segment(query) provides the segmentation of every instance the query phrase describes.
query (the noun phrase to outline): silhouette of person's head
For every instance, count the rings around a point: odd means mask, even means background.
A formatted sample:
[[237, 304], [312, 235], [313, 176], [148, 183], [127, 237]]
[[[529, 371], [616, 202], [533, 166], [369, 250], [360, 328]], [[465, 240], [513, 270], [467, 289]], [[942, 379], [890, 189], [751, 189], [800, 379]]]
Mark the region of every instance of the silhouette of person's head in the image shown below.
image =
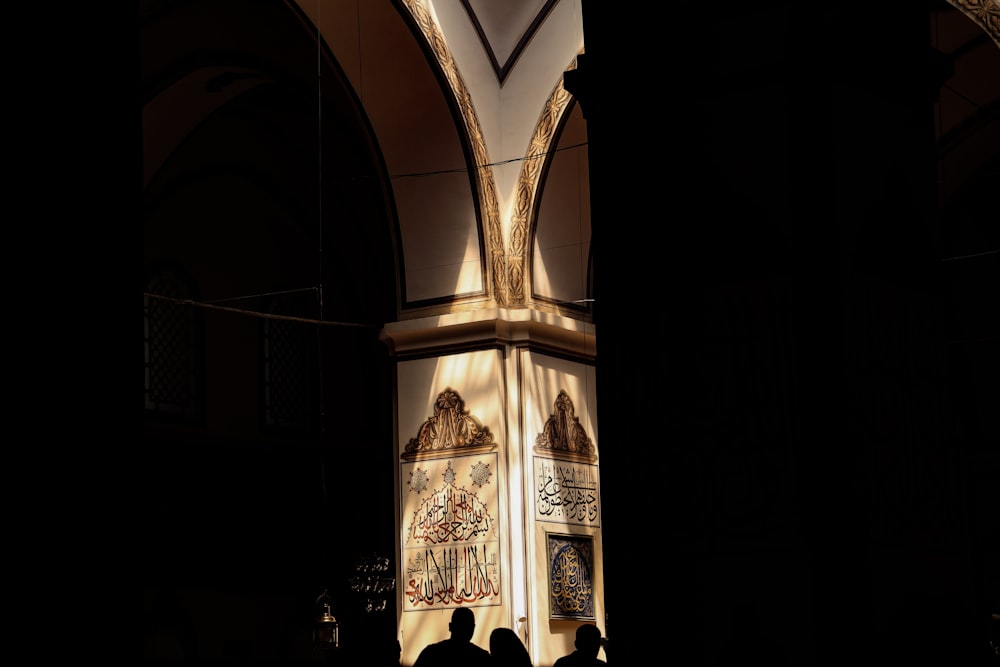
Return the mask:
[[498, 627], [491, 632], [489, 641], [490, 651], [494, 663], [506, 667], [531, 667], [530, 656], [520, 638], [512, 629], [504, 627]]
[[475, 618], [472, 610], [466, 607], [456, 607], [452, 612], [448, 626], [450, 633], [449, 638], [427, 644], [421, 651], [413, 665], [417, 667], [450, 667], [454, 666], [471, 667], [481, 666], [486, 667], [490, 664], [490, 652], [471, 641], [476, 627]]
[[577, 650], [589, 657], [597, 657], [600, 648], [601, 632], [597, 625], [585, 624], [578, 627], [576, 631], [575, 640], [574, 644]]
[[475, 628], [475, 618], [471, 609], [466, 607], [458, 607], [453, 611], [449, 627], [452, 639], [463, 641], [471, 641]]

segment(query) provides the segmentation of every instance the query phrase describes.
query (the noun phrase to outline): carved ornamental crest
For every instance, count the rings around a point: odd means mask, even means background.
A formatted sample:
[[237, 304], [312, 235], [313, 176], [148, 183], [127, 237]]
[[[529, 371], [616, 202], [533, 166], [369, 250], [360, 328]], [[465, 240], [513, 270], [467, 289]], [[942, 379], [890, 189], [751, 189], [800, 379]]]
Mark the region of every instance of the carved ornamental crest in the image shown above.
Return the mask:
[[554, 411], [546, 421], [542, 432], [537, 436], [534, 451], [542, 456], [594, 463], [597, 459], [595, 446], [576, 416], [573, 403], [565, 390], [560, 390], [554, 405]]
[[434, 405], [434, 415], [422, 424], [416, 437], [411, 439], [406, 445], [402, 458], [407, 460], [464, 454], [493, 450], [496, 446], [491, 432], [466, 410], [464, 401], [456, 390], [447, 388], [438, 395]]

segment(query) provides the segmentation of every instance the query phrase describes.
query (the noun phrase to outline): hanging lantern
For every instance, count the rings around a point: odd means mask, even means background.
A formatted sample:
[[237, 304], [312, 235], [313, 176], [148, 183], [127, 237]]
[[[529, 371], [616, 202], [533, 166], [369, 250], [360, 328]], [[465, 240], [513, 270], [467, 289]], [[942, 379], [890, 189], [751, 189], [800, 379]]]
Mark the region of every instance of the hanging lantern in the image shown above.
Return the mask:
[[316, 610], [317, 614], [313, 631], [313, 642], [315, 647], [321, 649], [337, 649], [339, 644], [339, 625], [332, 613], [332, 600], [325, 589], [316, 602]]

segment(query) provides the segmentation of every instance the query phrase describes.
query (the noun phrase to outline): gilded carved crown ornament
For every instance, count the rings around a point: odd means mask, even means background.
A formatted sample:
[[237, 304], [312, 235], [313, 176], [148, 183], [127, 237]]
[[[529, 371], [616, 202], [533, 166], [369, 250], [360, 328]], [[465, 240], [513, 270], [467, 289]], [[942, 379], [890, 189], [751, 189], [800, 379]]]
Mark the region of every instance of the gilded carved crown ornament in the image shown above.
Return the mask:
[[418, 435], [407, 443], [402, 458], [406, 460], [412, 460], [490, 451], [496, 448], [493, 434], [465, 409], [465, 403], [458, 392], [448, 387], [438, 395], [434, 404], [434, 415], [426, 420], [418, 430]]
[[576, 416], [573, 403], [565, 390], [560, 390], [554, 405], [554, 411], [546, 421], [542, 432], [537, 436], [534, 449], [535, 453], [543, 456], [574, 461], [594, 463], [597, 459], [595, 446]]

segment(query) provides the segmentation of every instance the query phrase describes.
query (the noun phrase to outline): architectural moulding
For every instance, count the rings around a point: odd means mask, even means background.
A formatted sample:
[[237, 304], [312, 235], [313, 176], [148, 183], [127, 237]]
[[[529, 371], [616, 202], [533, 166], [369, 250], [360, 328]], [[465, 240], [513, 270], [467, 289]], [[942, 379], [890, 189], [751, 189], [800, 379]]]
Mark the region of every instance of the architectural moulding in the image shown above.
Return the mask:
[[[472, 4], [471, 0], [461, 0], [461, 4], [465, 9], [477, 32], [499, 83], [502, 85], [528, 43], [535, 33], [538, 27], [559, 0], [545, 0], [544, 4], [532, 18], [531, 23], [520, 37], [516, 45], [512, 48], [502, 64], [499, 61], [490, 37], [485, 31]], [[501, 13], [506, 13], [510, 10], [502, 5], [505, 4], [495, 2], [491, 4]], [[479, 12], [489, 8], [490, 2], [479, 6]]]
[[381, 333], [381, 339], [395, 355], [427, 353], [499, 344], [536, 346], [555, 350], [590, 360], [596, 358], [595, 325], [572, 318], [536, 310], [489, 308], [474, 311], [449, 314], [402, 321], [386, 324]]

